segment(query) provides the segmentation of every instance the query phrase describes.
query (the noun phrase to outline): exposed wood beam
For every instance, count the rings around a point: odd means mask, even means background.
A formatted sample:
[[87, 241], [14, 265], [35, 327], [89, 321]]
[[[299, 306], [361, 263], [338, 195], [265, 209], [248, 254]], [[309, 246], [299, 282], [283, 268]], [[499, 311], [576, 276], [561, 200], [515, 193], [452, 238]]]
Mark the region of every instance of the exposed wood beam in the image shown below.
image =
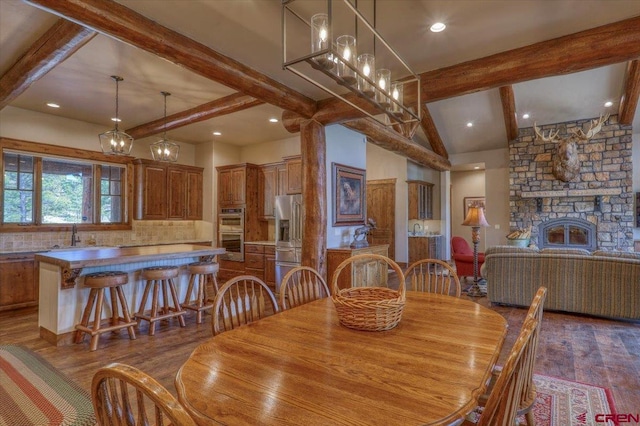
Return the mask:
[[363, 134], [373, 143], [384, 149], [394, 152], [424, 166], [441, 171], [446, 171], [452, 169], [449, 160], [417, 144], [391, 129], [387, 128], [371, 118], [363, 118], [342, 123], [343, 126], [350, 128]]
[[56, 66], [65, 60], [94, 37], [97, 33], [64, 19], [60, 19], [35, 42], [27, 50], [0, 79], [0, 109], [2, 109], [21, 94], [29, 87]]
[[139, 139], [163, 132], [166, 128], [167, 131], [198, 122], [239, 111], [263, 104], [264, 102], [242, 93], [235, 93], [224, 97], [190, 109], [167, 116], [165, 125], [165, 119], [161, 118], [135, 127], [126, 131], [131, 136], [135, 139]]
[[510, 84], [509, 86], [501, 86], [499, 90], [501, 101], [507, 136], [509, 141], [516, 139], [518, 136], [518, 127], [515, 106], [515, 98], [513, 88]]
[[296, 111], [304, 117], [312, 117], [316, 110], [316, 102], [296, 91], [241, 63], [179, 33], [161, 25], [118, 3], [108, 0], [27, 0], [28, 3], [156, 55], [205, 77], [266, 102], [284, 109]]
[[576, 72], [636, 59], [640, 57], [640, 16], [554, 39], [541, 42], [448, 67], [426, 72], [421, 74], [422, 102], [429, 102], [499, 87], [530, 80]]
[[627, 68], [625, 79], [624, 91], [620, 102], [619, 115], [618, 119], [621, 124], [626, 125], [631, 125], [636, 111], [640, 94], [640, 60], [636, 60], [630, 61]]
[[433, 151], [437, 154], [448, 160], [448, 153], [441, 139], [431, 115], [426, 105], [422, 105], [421, 120], [420, 124], [424, 132]]

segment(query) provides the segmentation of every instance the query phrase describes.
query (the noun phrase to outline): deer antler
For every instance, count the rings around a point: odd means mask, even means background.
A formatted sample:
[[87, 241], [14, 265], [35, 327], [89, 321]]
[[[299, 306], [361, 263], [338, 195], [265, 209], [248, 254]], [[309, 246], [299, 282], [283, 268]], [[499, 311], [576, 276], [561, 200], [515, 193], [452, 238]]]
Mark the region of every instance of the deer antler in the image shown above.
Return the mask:
[[544, 132], [541, 133], [539, 128], [538, 128], [536, 123], [534, 123], [534, 129], [538, 139], [542, 140], [546, 142], [556, 142], [560, 139], [557, 137], [559, 133], [559, 129], [554, 133], [550, 130], [548, 136], [544, 136]]
[[572, 129], [572, 132], [579, 138], [585, 140], [591, 139], [595, 135], [600, 132], [601, 128], [604, 123], [609, 118], [609, 114], [606, 114], [603, 118], [602, 114], [597, 120], [592, 120], [590, 127], [586, 134], [580, 129]]

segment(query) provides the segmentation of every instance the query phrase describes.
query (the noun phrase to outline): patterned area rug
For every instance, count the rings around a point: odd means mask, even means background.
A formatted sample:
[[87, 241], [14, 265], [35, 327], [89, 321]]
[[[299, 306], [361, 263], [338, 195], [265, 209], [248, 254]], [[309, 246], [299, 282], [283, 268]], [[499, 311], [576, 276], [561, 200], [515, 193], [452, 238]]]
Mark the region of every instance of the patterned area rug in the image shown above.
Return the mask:
[[[540, 375], [533, 375], [537, 390], [537, 397], [533, 410], [536, 426], [553, 426], [614, 425], [610, 422], [596, 421], [596, 414], [616, 414], [613, 400], [609, 390], [601, 387]], [[469, 420], [475, 423], [479, 417], [481, 408], [468, 415]], [[518, 419], [518, 424], [526, 425], [524, 417]]]
[[63, 425], [76, 426], [96, 424], [90, 395], [35, 353], [23, 347], [8, 345], [0, 345], [0, 426], [44, 426]]

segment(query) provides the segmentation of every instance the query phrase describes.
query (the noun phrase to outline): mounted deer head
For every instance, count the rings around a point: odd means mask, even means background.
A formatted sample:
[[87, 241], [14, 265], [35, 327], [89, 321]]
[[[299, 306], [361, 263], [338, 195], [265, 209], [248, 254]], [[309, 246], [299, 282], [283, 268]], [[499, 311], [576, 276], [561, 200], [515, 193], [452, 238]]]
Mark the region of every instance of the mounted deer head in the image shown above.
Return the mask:
[[558, 136], [559, 130], [554, 133], [550, 131], [547, 137], [534, 123], [534, 129], [538, 139], [547, 142], [553, 142], [558, 144], [556, 152], [553, 153], [553, 161], [552, 172], [555, 177], [560, 180], [566, 182], [570, 181], [576, 177], [580, 170], [580, 166], [577, 143], [581, 141], [587, 141], [600, 132], [603, 124], [609, 117], [609, 113], [607, 115], [596, 120], [592, 120], [589, 130], [585, 133], [580, 129], [571, 129], [569, 137], [561, 138]]

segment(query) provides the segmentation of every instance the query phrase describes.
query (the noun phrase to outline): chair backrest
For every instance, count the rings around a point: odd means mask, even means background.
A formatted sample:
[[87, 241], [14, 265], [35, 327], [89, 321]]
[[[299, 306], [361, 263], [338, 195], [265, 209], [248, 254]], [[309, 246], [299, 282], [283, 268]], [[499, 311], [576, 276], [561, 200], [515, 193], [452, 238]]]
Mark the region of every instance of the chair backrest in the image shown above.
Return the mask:
[[451, 242], [452, 254], [473, 255], [473, 251], [471, 247], [465, 239], [461, 237], [453, 236]]
[[279, 300], [281, 309], [289, 309], [312, 301], [318, 299], [328, 297], [330, 293], [326, 283], [322, 277], [315, 269], [304, 266], [300, 266], [292, 269], [284, 276], [280, 288], [280, 293]]
[[102, 425], [154, 425], [168, 424], [190, 426], [196, 424], [183, 407], [166, 389], [150, 376], [134, 367], [125, 364], [113, 363], [98, 370], [93, 377], [92, 384], [92, 402], [98, 423]]
[[456, 272], [450, 265], [443, 261], [436, 259], [423, 259], [411, 264], [404, 274], [406, 285], [414, 291], [418, 291], [443, 294], [448, 295], [454, 295], [459, 298], [461, 294], [461, 285]]
[[521, 395], [525, 379], [524, 371], [526, 362], [526, 356], [534, 336], [539, 326], [539, 322], [533, 318], [527, 317], [518, 337], [512, 348], [508, 358], [490, 394], [481, 416], [476, 425], [481, 426], [511, 426], [515, 424]]
[[339, 288], [338, 284], [339, 276], [343, 273], [352, 275], [350, 276], [351, 287], [388, 287], [388, 271], [390, 266], [396, 273], [399, 281], [399, 285], [405, 286], [404, 277], [401, 269], [398, 264], [391, 259], [385, 256], [376, 254], [358, 254], [346, 259], [339, 264], [334, 271], [331, 283], [331, 290], [334, 295]]
[[243, 275], [234, 278], [226, 282], [219, 290], [214, 300], [212, 315], [212, 329], [214, 336], [221, 333], [258, 320], [272, 314], [279, 312], [278, 304], [272, 291], [263, 281], [256, 277], [247, 275]]

